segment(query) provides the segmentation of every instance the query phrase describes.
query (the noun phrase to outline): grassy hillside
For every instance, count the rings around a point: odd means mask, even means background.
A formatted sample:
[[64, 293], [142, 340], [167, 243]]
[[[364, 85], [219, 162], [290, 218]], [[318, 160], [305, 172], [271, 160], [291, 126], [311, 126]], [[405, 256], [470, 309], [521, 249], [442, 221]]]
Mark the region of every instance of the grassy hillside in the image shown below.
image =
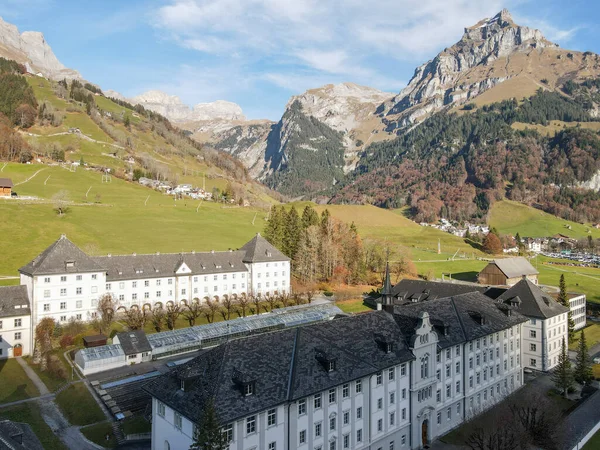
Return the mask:
[[[394, 210], [379, 208], [372, 205], [315, 205], [311, 203], [320, 214], [324, 209], [328, 209], [332, 216], [348, 223], [354, 222], [357, 227], [362, 238], [366, 241], [370, 240], [377, 241], [389, 246], [392, 252], [399, 252], [411, 257], [416, 261], [446, 259], [457, 252], [468, 257], [479, 256], [483, 254], [466, 243], [463, 239], [430, 227], [423, 227], [404, 216], [404, 211], [400, 209]], [[301, 214], [306, 202], [299, 202], [294, 204]], [[441, 247], [441, 254], [437, 255], [438, 241]]]
[[[0, 201], [0, 217], [10, 218], [0, 222], [0, 241], [4, 256], [0, 261], [0, 275], [16, 275], [16, 270], [38, 254], [63, 233], [86, 251], [93, 254], [143, 252], [163, 252], [223, 250], [240, 247], [256, 233], [263, 230], [265, 210], [224, 206], [216, 203], [185, 200], [176, 201], [172, 198], [136, 184], [113, 178], [111, 183], [102, 183], [100, 173], [79, 168], [74, 172], [56, 166], [8, 164], [0, 174], [19, 183], [37, 172], [35, 176], [25, 183], [17, 185], [14, 189], [21, 195], [34, 195], [40, 197], [41, 201], [9, 200]], [[58, 191], [66, 191], [71, 204], [69, 212], [61, 217], [55, 212], [52, 198]], [[90, 187], [88, 197], [84, 196]]]
[[540, 237], [551, 236], [558, 233], [575, 238], [582, 238], [590, 234], [595, 238], [600, 238], [600, 231], [588, 225], [584, 225], [558, 218], [542, 211], [517, 202], [505, 200], [495, 203], [490, 211], [488, 221], [489, 225], [497, 228], [500, 233], [516, 235], [517, 231], [523, 237]]

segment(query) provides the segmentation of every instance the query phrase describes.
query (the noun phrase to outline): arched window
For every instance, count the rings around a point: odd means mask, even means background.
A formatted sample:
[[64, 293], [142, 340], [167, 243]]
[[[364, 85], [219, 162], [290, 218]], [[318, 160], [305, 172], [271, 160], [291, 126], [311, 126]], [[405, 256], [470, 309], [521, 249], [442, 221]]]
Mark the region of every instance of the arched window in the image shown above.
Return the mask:
[[421, 360], [421, 378], [428, 378], [429, 370], [429, 355], [425, 355]]
[[170, 445], [168, 441], [166, 440], [165, 439], [164, 446], [164, 450], [170, 450]]

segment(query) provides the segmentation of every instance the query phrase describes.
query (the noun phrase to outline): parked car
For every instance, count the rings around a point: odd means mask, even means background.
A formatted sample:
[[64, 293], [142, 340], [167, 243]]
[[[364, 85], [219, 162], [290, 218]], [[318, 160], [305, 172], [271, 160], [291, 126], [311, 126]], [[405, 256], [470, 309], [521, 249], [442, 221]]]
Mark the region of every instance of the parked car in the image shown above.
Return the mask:
[[600, 355], [599, 355], [595, 357], [593, 359], [594, 364], [600, 364]]

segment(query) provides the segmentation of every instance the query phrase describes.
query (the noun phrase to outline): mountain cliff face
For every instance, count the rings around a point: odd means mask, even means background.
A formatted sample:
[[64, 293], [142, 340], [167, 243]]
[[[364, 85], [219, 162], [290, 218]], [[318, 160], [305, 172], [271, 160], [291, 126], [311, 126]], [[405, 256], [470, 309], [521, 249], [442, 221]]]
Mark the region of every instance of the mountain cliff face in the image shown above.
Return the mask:
[[77, 71], [67, 68], [59, 61], [46, 41], [43, 34], [39, 32], [28, 31], [20, 33], [16, 26], [3, 21], [0, 17], [0, 56], [25, 64], [29, 71], [33, 73], [42, 73], [45, 77], [56, 80], [67, 79], [82, 79], [81, 75]]
[[182, 102], [178, 96], [171, 96], [161, 91], [156, 90], [152, 90], [135, 97], [130, 101], [134, 104], [139, 104], [150, 110], [160, 114], [174, 122], [207, 121], [218, 119], [228, 121], [245, 120], [241, 107], [234, 103], [220, 100], [210, 103], [201, 103], [196, 105], [192, 108]]

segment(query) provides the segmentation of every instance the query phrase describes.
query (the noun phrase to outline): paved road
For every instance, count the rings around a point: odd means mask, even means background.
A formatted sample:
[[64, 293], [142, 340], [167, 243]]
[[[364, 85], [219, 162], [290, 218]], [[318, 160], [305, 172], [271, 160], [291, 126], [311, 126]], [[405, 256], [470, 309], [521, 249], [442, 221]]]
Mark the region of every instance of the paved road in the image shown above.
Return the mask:
[[71, 425], [61, 412], [54, 402], [38, 402], [41, 414], [44, 420], [53, 431], [69, 449], [76, 450], [94, 450], [104, 448], [87, 440], [80, 431], [79, 427]]

